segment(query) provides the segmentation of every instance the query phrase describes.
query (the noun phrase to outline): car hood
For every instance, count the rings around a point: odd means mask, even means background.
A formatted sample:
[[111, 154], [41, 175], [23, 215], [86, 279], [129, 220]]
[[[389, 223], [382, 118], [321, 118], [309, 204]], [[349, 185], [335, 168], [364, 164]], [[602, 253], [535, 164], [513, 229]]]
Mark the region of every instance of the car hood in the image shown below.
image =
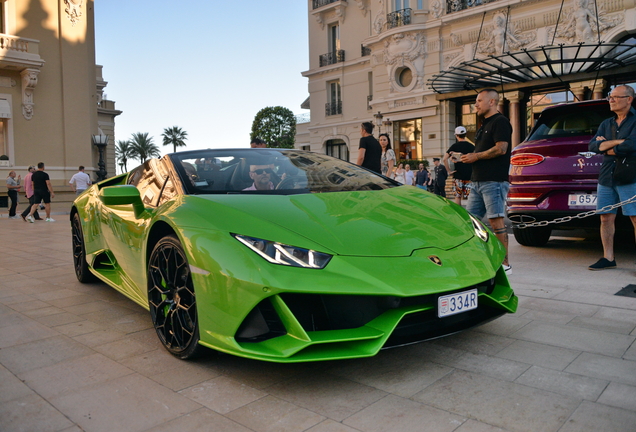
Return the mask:
[[[186, 206], [199, 215], [208, 214], [216, 227], [230, 232], [289, 244], [297, 247], [314, 248], [319, 244], [321, 251], [350, 256], [409, 256], [415, 250], [425, 248], [451, 249], [469, 240], [475, 234], [467, 214], [464, 210], [446, 200], [413, 187], [403, 186], [379, 191], [334, 192], [330, 193], [286, 195], [266, 195], [244, 194], [190, 196]], [[284, 231], [293, 232], [294, 236], [285, 235]], [[193, 200], [198, 202], [195, 207]]]

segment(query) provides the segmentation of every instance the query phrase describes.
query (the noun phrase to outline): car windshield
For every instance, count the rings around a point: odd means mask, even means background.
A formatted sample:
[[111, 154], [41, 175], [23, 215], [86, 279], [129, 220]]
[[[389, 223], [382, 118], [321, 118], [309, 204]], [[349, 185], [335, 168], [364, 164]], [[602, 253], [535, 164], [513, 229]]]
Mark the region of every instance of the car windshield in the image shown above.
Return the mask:
[[593, 105], [587, 104], [573, 105], [566, 105], [544, 110], [527, 140], [528, 141], [568, 137], [583, 136], [591, 136], [595, 135], [601, 122], [606, 119], [612, 116], [608, 103], [600, 103]]
[[399, 183], [355, 165], [327, 155], [297, 150], [267, 149], [233, 149], [229, 150], [206, 150], [182, 152], [169, 155], [182, 180], [188, 194], [250, 193], [255, 194], [284, 194], [317, 193], [345, 191], [379, 190], [399, 186]]

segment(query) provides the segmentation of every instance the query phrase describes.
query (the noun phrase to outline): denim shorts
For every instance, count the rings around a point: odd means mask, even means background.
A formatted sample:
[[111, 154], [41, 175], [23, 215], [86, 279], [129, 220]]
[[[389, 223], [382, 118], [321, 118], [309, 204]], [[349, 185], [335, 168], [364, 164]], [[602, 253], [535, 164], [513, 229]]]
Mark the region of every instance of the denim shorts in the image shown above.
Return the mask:
[[501, 182], [487, 181], [485, 182], [473, 182], [466, 209], [468, 212], [481, 219], [486, 215], [489, 219], [505, 217], [505, 211], [506, 199], [509, 188], [509, 182]]
[[[613, 205], [631, 198], [636, 195], [636, 183], [625, 185], [616, 185], [612, 187], [605, 186], [598, 184], [597, 187], [597, 210], [609, 205]], [[622, 213], [627, 216], [636, 216], [636, 202], [622, 206]], [[600, 214], [617, 213], [617, 209], [603, 212]]]

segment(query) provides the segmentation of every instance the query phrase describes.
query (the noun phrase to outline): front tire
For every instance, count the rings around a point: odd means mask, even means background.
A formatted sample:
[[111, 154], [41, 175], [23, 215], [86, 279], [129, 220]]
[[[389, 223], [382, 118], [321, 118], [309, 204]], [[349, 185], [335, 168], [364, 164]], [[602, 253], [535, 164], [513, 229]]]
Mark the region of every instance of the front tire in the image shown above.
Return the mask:
[[96, 276], [90, 272], [90, 270], [86, 260], [86, 254], [80, 215], [76, 212], [73, 216], [71, 224], [72, 226], [72, 236], [73, 258], [74, 268], [77, 279], [81, 283], [89, 283], [97, 280]]
[[518, 243], [524, 246], [535, 247], [541, 247], [546, 245], [550, 238], [552, 229], [547, 226], [542, 226], [540, 227], [535, 227], [522, 229], [514, 228], [513, 226], [513, 233], [515, 238]]
[[163, 238], [154, 246], [148, 265], [148, 298], [152, 321], [161, 342], [170, 353], [181, 359], [190, 359], [196, 356], [201, 350], [199, 343], [199, 334], [195, 294], [189, 266], [183, 249], [178, 239], [171, 235]]

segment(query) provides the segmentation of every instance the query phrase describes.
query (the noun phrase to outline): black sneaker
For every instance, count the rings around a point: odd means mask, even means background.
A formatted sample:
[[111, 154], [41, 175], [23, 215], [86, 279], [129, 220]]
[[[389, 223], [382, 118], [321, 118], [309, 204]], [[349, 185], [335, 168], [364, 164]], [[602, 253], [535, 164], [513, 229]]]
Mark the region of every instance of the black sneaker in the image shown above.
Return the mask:
[[616, 268], [616, 260], [610, 261], [605, 258], [602, 258], [592, 265], [589, 266], [588, 269], [593, 271], [600, 270], [615, 268]]

